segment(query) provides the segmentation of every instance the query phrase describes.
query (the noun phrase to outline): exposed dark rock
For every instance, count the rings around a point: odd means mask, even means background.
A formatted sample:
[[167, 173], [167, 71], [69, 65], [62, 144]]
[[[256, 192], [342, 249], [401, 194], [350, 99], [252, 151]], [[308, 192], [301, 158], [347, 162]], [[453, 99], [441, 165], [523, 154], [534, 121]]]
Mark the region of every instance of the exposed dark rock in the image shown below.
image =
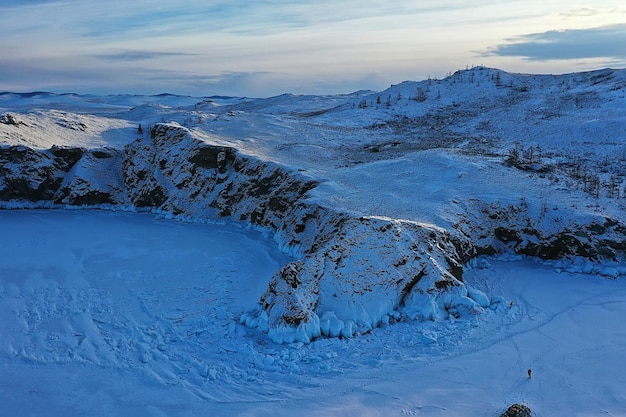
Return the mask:
[[511, 242], [515, 243], [519, 243], [523, 240], [520, 236], [518, 230], [506, 228], [507, 227], [498, 227], [494, 229], [495, 237], [501, 241], [507, 243]]
[[578, 237], [566, 232], [555, 235], [552, 239], [536, 246], [536, 251], [533, 251], [531, 245], [528, 245], [526, 251], [528, 255], [537, 256], [543, 259], [558, 259], [569, 255], [589, 258], [597, 256], [598, 252], [589, 246], [590, 245], [581, 241]]
[[38, 151], [22, 146], [11, 146], [7, 147], [0, 147], [0, 200], [7, 200], [21, 199], [31, 201], [40, 201], [51, 200], [62, 182], [67, 169], [67, 163], [61, 158], [56, 158], [48, 151]]
[[17, 116], [11, 113], [5, 113], [0, 116], [0, 123], [10, 125], [16, 126], [25, 125], [25, 123], [20, 120], [19, 120]]
[[200, 167], [208, 169], [216, 169], [221, 173], [226, 172], [228, 165], [232, 164], [236, 158], [236, 154], [233, 148], [217, 146], [202, 145], [188, 158], [189, 162]]
[[71, 121], [67, 120], [63, 120], [58, 123], [61, 126], [72, 130], [83, 131], [87, 130], [87, 125], [81, 122]]
[[110, 150], [103, 149], [99, 150], [94, 150], [91, 152], [94, 157], [100, 159], [104, 159], [113, 157], [116, 153], [115, 150]]
[[404, 287], [401, 292], [398, 304], [400, 308], [405, 306], [405, 304], [407, 296], [411, 293], [416, 284], [421, 280], [424, 275], [424, 271], [420, 271], [420, 273], [419, 273], [412, 278]]
[[[521, 254], [553, 260], [569, 257], [583, 257], [592, 260], [607, 260], [618, 261], [626, 259], [626, 225], [613, 219], [604, 218], [590, 222], [588, 218], [582, 220], [578, 224], [576, 219], [559, 225], [541, 216], [532, 216], [523, 205], [506, 207], [484, 204], [477, 210], [475, 206], [469, 209], [467, 213], [481, 213], [474, 218], [464, 220], [455, 225], [455, 228], [467, 236], [472, 236], [477, 254], [492, 254], [508, 250]], [[548, 222], [549, 228], [541, 223]]]
[[530, 408], [524, 405], [520, 404], [512, 404], [506, 411], [499, 416], [502, 417], [531, 417], [532, 414]]
[[103, 204], [115, 204], [116, 202], [112, 195], [108, 193], [96, 190], [91, 190], [87, 192], [76, 196], [72, 196], [71, 198], [67, 200], [69, 204], [74, 205], [82, 205], [93, 206]]
[[134, 204], [138, 207], [159, 207], [166, 202], [168, 198], [166, 193], [164, 189], [157, 185], [154, 188], [144, 189], [138, 194], [134, 200]]
[[64, 162], [66, 167], [71, 168], [82, 157], [86, 150], [85, 148], [79, 147], [69, 147], [53, 145], [50, 150], [53, 155], [59, 158]]

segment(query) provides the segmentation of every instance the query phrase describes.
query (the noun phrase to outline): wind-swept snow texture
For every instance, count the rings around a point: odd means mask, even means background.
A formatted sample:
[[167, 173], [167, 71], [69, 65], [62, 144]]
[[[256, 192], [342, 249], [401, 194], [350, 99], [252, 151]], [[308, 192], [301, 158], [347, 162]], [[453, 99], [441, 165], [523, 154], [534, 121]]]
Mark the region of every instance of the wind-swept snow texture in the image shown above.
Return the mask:
[[340, 96], [281, 96], [265, 99], [115, 96], [111, 97], [1, 94], [0, 134], [6, 144], [0, 151], [0, 196], [7, 207], [56, 207], [81, 206], [149, 210], [192, 222], [227, 218], [271, 231], [282, 250], [298, 258], [275, 272], [257, 306], [240, 317], [241, 323], [264, 330], [275, 343], [309, 342], [321, 336], [342, 337], [363, 334], [382, 324], [407, 319], [434, 320], [484, 312], [494, 301], [464, 284], [462, 265], [477, 255], [513, 252], [549, 259], [567, 259], [584, 270], [614, 277], [623, 274], [626, 227], [624, 221], [624, 137], [626, 72], [613, 70], [555, 76], [509, 74], [498, 70], [480, 67], [456, 72], [442, 80], [400, 83], [382, 92], [361, 92]]

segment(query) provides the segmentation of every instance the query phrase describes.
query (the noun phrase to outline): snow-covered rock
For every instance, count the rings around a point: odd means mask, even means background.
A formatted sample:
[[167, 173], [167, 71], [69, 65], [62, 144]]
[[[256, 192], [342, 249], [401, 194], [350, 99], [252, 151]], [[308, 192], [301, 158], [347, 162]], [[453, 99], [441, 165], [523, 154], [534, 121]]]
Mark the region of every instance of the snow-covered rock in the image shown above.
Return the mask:
[[114, 204], [123, 201], [124, 186], [122, 178], [121, 163], [122, 152], [112, 148], [86, 150], [81, 158], [69, 171], [54, 196], [55, 202], [73, 205], [83, 205], [94, 206], [104, 204]]
[[531, 417], [532, 413], [531, 414], [531, 410], [528, 406], [521, 404], [516, 403], [507, 408], [507, 410], [499, 417]]
[[626, 235], [626, 226], [624, 222], [607, 217], [602, 213], [576, 213], [563, 206], [556, 211], [550, 210], [538, 215], [523, 204], [507, 205], [479, 202], [474, 201], [467, 204], [466, 217], [455, 225], [456, 229], [469, 236], [476, 246], [478, 252], [486, 254], [501, 253], [508, 250], [520, 254], [547, 259], [558, 259], [566, 257], [582, 257], [586, 259], [620, 261], [626, 256], [626, 243], [623, 237]]
[[304, 258], [287, 265], [274, 276], [261, 300], [259, 309], [242, 316], [242, 322], [267, 329], [270, 336], [276, 342], [308, 341], [320, 336], [349, 336], [365, 333], [399, 315], [418, 317], [415, 313], [426, 302], [435, 310], [419, 318], [426, 319], [445, 317], [451, 309], [464, 308], [477, 312], [481, 308], [467, 297], [467, 291], [461, 280], [461, 260], [465, 253], [459, 253], [463, 245], [446, 231], [432, 226], [397, 220], [371, 217], [353, 217], [337, 214], [329, 222], [333, 227], [325, 230], [318, 236], [313, 247], [307, 250]]
[[68, 171], [82, 156], [84, 149], [74, 148], [53, 147], [49, 150], [43, 151], [38, 151], [22, 145], [0, 147], [0, 200], [12, 200], [17, 199], [31, 201], [51, 200], [59, 187]]

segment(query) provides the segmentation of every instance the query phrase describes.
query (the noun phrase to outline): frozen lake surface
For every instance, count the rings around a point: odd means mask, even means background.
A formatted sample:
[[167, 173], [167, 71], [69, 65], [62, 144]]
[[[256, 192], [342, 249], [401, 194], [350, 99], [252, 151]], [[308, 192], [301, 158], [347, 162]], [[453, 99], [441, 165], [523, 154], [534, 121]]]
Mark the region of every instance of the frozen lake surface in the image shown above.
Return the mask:
[[[366, 416], [496, 416], [514, 401], [530, 405], [535, 416], [626, 416], [625, 348], [626, 344], [626, 287], [624, 281], [560, 271], [553, 265], [511, 256], [481, 260], [464, 274], [468, 284], [505, 302], [484, 314], [439, 322], [398, 322], [353, 339], [319, 339], [310, 344], [274, 345], [264, 334], [238, 324], [238, 316], [255, 305], [273, 273], [290, 259], [263, 233], [232, 225], [188, 224], [159, 219], [150, 214], [95, 211], [0, 210], [0, 402], [4, 414], [14, 416]], [[527, 378], [527, 368], [533, 369], [533, 378]]]

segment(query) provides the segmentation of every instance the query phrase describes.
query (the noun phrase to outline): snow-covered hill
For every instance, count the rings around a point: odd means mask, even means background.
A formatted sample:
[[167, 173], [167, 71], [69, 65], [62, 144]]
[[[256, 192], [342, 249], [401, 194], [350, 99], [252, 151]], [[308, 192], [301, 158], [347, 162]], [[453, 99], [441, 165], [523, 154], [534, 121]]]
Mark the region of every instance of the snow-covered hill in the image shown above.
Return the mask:
[[168, 213], [181, 219], [213, 219], [224, 217], [272, 230], [283, 249], [300, 258], [276, 272], [257, 309], [241, 317], [242, 323], [263, 329], [276, 342], [309, 341], [315, 337], [362, 334], [383, 323], [406, 317], [429, 319], [479, 312], [493, 302], [463, 284], [462, 265], [477, 255], [510, 251], [550, 259], [562, 259], [584, 271], [616, 276], [626, 272], [619, 262], [624, 261], [626, 148], [626, 71], [610, 70], [555, 76], [510, 74], [494, 69], [478, 67], [454, 73], [444, 79], [401, 83], [381, 92], [360, 92], [343, 96], [296, 96], [287, 94], [267, 99], [114, 96], [104, 97], [44, 94], [1, 94], [0, 134], [3, 140], [0, 194], [6, 207], [82, 205], [148, 209]]

